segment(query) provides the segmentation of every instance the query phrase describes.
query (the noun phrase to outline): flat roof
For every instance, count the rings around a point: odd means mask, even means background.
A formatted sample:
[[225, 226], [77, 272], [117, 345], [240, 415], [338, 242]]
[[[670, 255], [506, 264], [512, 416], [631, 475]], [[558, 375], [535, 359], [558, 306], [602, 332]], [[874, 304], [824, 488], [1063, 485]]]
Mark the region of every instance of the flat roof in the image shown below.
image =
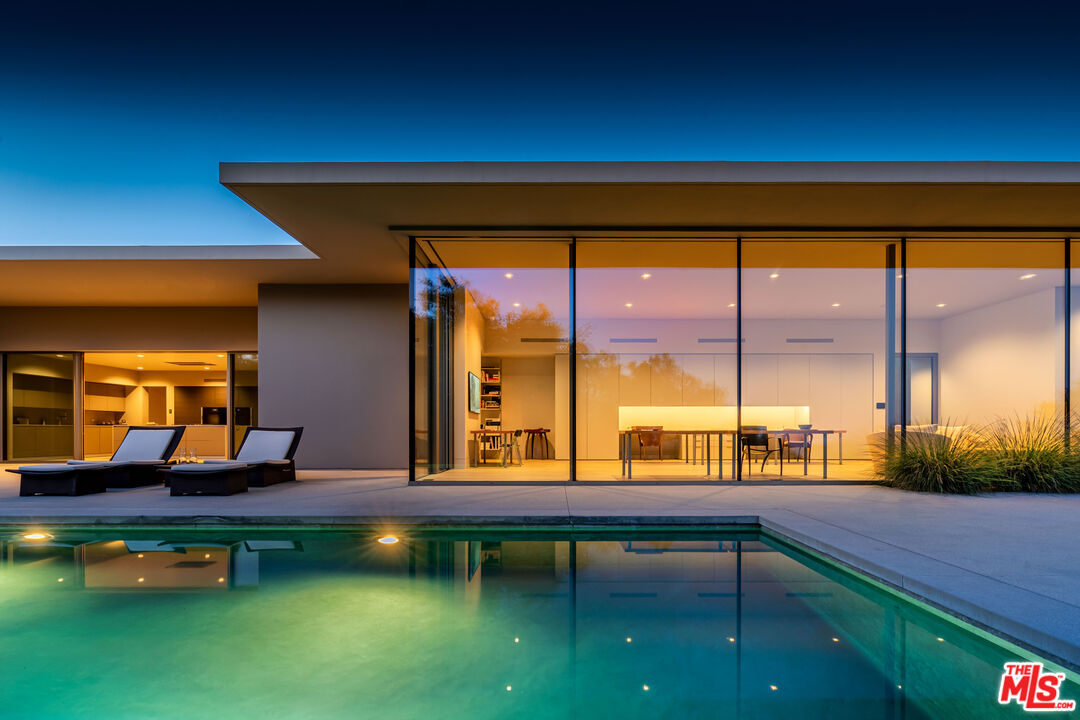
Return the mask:
[[252, 306], [261, 283], [407, 283], [410, 236], [603, 237], [754, 236], [1080, 237], [1080, 162], [839, 162], [607, 161], [603, 162], [440, 162], [220, 163], [219, 181], [304, 246], [242, 247], [227, 244], [189, 248], [133, 247], [0, 247], [0, 305], [157, 305]]
[[525, 162], [372, 162], [220, 163], [219, 180], [225, 185], [257, 183], [382, 184], [412, 183], [431, 184], [580, 183], [1034, 183], [1080, 183], [1080, 162], [954, 161], [827, 161], [823, 162], [663, 161], [529, 161]]

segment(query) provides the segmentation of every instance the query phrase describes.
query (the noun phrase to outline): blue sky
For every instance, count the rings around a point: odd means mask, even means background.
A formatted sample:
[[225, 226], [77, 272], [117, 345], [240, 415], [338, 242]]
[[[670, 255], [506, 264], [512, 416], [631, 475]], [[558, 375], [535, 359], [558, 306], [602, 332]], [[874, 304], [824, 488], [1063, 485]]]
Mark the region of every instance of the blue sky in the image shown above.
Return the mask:
[[1080, 13], [1068, 3], [790, 2], [540, 3], [303, 4], [239, 3], [199, 6], [180, 3], [71, 3], [43, 1], [5, 10], [0, 26], [0, 245], [289, 243], [290, 238], [216, 182], [218, 161], [507, 160], [1080, 160], [1080, 55], [1074, 37]]

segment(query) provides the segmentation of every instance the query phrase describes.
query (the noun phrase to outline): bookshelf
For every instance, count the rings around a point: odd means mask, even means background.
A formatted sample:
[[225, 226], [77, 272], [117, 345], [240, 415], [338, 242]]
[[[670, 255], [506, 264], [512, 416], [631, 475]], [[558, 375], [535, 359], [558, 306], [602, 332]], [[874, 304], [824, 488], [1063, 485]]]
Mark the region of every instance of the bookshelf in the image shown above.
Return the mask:
[[[502, 374], [501, 359], [488, 357], [481, 360], [481, 404], [480, 421], [481, 429], [490, 430], [502, 430]], [[482, 452], [501, 449], [501, 439], [497, 437], [489, 437], [484, 440]]]

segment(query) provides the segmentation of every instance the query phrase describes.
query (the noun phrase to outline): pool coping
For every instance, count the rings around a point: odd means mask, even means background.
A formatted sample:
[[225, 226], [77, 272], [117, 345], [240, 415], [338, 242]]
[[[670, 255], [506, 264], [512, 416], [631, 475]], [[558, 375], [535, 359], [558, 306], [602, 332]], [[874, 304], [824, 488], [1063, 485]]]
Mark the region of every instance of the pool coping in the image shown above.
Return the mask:
[[524, 525], [546, 529], [670, 529], [695, 527], [710, 529], [716, 527], [758, 529], [813, 552], [1006, 641], [1037, 654], [1075, 672], [1080, 672], [1080, 644], [1061, 636], [1050, 619], [1077, 615], [1077, 607], [1044, 595], [787, 509], [773, 508], [762, 514], [656, 516], [652, 515], [402, 515], [398, 516], [198, 515], [124, 515], [84, 517], [42, 515], [0, 519], [0, 526], [23, 527], [37, 525], [99, 529], [111, 527], [185, 527], [191, 529], [261, 527], [276, 529], [420, 528], [433, 529], [454, 527], [515, 528]]

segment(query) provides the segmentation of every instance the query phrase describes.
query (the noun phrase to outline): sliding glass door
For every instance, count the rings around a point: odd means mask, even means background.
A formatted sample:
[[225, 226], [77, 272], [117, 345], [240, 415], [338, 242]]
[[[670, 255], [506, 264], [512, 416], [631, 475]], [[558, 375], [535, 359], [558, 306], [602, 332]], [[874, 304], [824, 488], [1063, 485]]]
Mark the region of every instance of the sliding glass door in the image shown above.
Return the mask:
[[718, 431], [734, 427], [737, 412], [736, 331], [736, 242], [727, 239], [673, 240], [579, 239], [576, 243], [577, 378], [577, 480], [654, 479], [700, 479], [729, 470], [722, 457], [730, 458], [732, 436]]
[[[908, 358], [912, 366], [908, 432], [990, 435], [997, 422], [1029, 419], [1056, 422], [1064, 401], [1064, 250], [1062, 241], [961, 240], [909, 240], [907, 251]], [[918, 358], [934, 353], [940, 382], [939, 398], [934, 407], [917, 401]]]
[[742, 356], [742, 405], [740, 419], [745, 439], [740, 457], [745, 478], [867, 480], [873, 477], [872, 459], [877, 448], [887, 443], [890, 386], [888, 380], [897, 360], [888, 342], [897, 327], [895, 296], [895, 242], [854, 239], [757, 239], [742, 241], [742, 324], [745, 341]]
[[75, 411], [75, 370], [74, 353], [9, 353], [5, 355], [4, 389], [5, 445], [6, 459], [15, 461], [33, 459], [59, 459], [73, 457], [76, 424]]
[[571, 329], [569, 244], [566, 240], [464, 239], [430, 239], [417, 244], [413, 275], [414, 393], [413, 465], [416, 478], [438, 473], [443, 480], [506, 480], [520, 477], [527, 462], [532, 476], [552, 480], [569, 480], [569, 389], [571, 385], [569, 355]]

